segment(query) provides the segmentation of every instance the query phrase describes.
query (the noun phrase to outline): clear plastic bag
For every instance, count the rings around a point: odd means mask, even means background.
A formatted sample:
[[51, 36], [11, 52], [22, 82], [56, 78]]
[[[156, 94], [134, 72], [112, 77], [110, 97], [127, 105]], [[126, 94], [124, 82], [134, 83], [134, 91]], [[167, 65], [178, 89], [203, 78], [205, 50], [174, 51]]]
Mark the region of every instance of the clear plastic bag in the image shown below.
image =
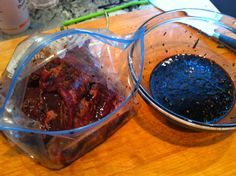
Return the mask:
[[[59, 169], [69, 164], [105, 140], [127, 121], [133, 112], [133, 104], [132, 100], [139, 84], [142, 73], [144, 56], [143, 49], [143, 41], [144, 29], [140, 29], [134, 35], [123, 38], [118, 37], [105, 30], [91, 31], [76, 29], [71, 29], [48, 35], [38, 34], [22, 42], [16, 49], [10, 62], [1, 77], [2, 88], [0, 94], [1, 98], [0, 119], [0, 128], [9, 139], [18, 146], [30, 156], [45, 166], [52, 169]], [[138, 46], [134, 48], [138, 57], [134, 60], [130, 60], [129, 52], [133, 45]], [[139, 79], [134, 81], [129, 68], [131, 62]]]

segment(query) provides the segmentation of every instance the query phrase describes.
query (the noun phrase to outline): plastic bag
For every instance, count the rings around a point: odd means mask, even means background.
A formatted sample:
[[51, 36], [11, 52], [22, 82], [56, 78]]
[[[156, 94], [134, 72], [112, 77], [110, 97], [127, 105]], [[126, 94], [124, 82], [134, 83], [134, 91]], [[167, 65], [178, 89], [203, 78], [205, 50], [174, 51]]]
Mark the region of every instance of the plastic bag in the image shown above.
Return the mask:
[[[2, 90], [1, 88], [0, 128], [9, 139], [18, 146], [30, 156], [48, 168], [59, 169], [69, 164], [105, 140], [127, 121], [133, 112], [133, 102], [131, 101], [137, 89], [142, 74], [144, 54], [143, 51], [143, 41], [144, 29], [140, 29], [132, 36], [124, 38], [116, 37], [106, 30], [101, 30], [98, 32], [76, 29], [71, 29], [48, 35], [37, 35], [30, 38], [21, 43], [16, 49], [11, 60], [8, 65], [1, 78]], [[138, 80], [133, 80], [132, 73], [129, 68], [131, 61], [134, 68], [135, 74], [140, 76]], [[131, 48], [135, 48], [137, 57], [133, 60], [129, 57], [129, 52]]]

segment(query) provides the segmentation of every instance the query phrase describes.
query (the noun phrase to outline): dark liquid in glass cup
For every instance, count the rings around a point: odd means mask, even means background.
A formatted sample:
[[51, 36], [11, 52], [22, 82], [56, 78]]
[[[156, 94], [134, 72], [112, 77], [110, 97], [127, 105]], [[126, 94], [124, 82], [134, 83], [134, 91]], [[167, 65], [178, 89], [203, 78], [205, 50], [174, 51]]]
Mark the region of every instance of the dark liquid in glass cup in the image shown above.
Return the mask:
[[180, 55], [175, 55], [165, 59], [154, 68], [150, 78], [150, 87], [151, 93], [155, 101], [174, 114], [196, 121], [211, 123], [219, 120], [228, 114], [233, 108], [235, 101], [235, 88], [233, 82], [227, 72], [220, 66], [213, 61], [210, 60], [197, 55], [179, 54]]

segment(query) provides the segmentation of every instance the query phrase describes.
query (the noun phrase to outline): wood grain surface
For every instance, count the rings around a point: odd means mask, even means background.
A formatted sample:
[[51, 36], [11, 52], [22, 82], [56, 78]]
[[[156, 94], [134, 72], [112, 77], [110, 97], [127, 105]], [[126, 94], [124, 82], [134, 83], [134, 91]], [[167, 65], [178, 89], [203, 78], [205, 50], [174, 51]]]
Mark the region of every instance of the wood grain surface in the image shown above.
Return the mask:
[[[184, 175], [198, 176], [207, 175], [211, 176], [218, 175], [236, 175], [236, 134], [233, 132], [196, 132], [179, 127], [171, 123], [161, 114], [151, 108], [139, 97], [141, 106], [136, 115], [116, 133], [106, 141], [67, 167], [58, 171], [52, 171], [41, 166], [20, 152], [16, 147], [12, 145], [2, 136], [0, 136], [0, 175], [9, 176], [30, 176], [79, 175], [85, 176], [106, 175], [118, 176], [127, 175], [143, 175], [147, 176], [162, 175], [174, 176], [179, 175]], [[118, 34], [125, 34], [134, 32], [142, 23], [155, 14], [160, 12], [156, 9], [145, 9], [147, 10], [138, 11], [116, 16], [110, 18], [110, 30]], [[0, 73], [4, 70], [17, 44], [24, 39], [24, 37], [16, 39], [0, 42]], [[96, 28], [107, 27], [104, 18], [100, 19], [86, 22], [76, 25], [76, 27], [85, 28]]]

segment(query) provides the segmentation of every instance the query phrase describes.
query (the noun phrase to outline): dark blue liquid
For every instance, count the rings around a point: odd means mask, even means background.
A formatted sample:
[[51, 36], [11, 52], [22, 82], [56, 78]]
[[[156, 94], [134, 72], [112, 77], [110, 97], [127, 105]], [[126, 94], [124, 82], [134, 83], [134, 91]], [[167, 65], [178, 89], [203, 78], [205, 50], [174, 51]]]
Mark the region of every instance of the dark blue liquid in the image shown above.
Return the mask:
[[235, 90], [234, 85], [230, 77], [223, 68], [222, 68], [214, 62], [208, 59], [195, 55], [189, 55], [186, 54], [182, 55], [176, 55], [166, 59], [156, 66], [151, 75], [150, 84], [151, 93], [154, 99], [163, 106], [176, 114], [196, 121], [205, 122], [209, 122], [216, 121], [228, 114], [234, 105], [235, 98]]

